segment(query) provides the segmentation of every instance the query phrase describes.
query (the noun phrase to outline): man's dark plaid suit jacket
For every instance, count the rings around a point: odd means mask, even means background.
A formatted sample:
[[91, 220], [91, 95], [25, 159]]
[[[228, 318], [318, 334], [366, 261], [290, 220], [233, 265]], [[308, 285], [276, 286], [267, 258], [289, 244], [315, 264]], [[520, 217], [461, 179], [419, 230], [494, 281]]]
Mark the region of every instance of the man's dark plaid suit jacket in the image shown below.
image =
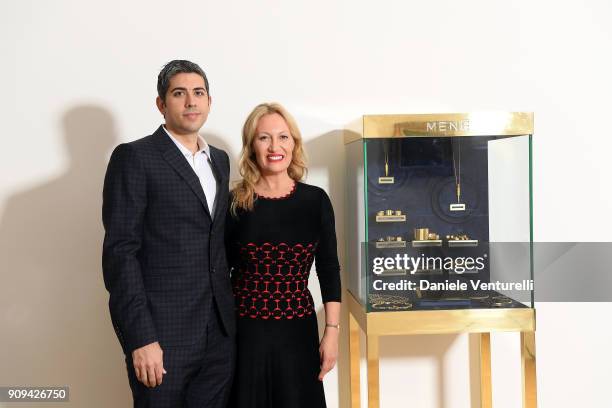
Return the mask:
[[117, 336], [126, 355], [130, 355], [133, 350], [156, 341], [162, 346], [192, 345], [204, 339], [208, 320], [214, 318], [212, 305], [213, 297], [216, 302], [223, 325], [230, 336], [235, 333], [234, 305], [224, 244], [224, 226], [228, 203], [229, 158], [224, 151], [210, 147], [212, 165], [217, 181], [214, 217], [211, 217], [199, 179], [177, 147], [160, 125], [154, 134], [133, 142], [119, 145], [112, 154], [105, 178], [103, 196], [103, 220], [105, 231], [103, 250], [103, 271], [105, 285], [110, 294], [109, 304], [111, 317]]

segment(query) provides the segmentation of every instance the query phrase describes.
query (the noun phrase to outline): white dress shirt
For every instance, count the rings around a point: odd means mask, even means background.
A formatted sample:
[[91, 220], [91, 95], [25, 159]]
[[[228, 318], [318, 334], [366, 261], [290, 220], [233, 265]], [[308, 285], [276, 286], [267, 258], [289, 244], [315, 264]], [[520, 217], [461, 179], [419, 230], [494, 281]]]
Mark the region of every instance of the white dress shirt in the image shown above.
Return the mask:
[[211, 217], [213, 217], [215, 205], [215, 201], [217, 186], [212, 168], [210, 152], [210, 147], [200, 135], [198, 135], [198, 151], [194, 154], [171, 135], [163, 125], [164, 130], [176, 145], [198, 177], [206, 198]]

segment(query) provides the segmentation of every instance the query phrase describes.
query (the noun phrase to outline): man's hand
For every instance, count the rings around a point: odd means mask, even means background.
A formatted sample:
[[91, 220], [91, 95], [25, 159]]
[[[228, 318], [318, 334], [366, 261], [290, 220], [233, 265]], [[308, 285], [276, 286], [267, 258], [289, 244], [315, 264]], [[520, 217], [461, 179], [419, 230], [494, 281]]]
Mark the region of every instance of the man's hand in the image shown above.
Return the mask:
[[137, 349], [132, 352], [132, 359], [137, 379], [145, 385], [152, 388], [162, 383], [162, 377], [166, 372], [163, 367], [163, 352], [158, 342], [155, 342]]
[[338, 355], [338, 338], [339, 336], [338, 329], [334, 328], [326, 328], [325, 332], [321, 341], [319, 349], [320, 357], [321, 370], [318, 377], [319, 381], [322, 381], [325, 375], [334, 368]]

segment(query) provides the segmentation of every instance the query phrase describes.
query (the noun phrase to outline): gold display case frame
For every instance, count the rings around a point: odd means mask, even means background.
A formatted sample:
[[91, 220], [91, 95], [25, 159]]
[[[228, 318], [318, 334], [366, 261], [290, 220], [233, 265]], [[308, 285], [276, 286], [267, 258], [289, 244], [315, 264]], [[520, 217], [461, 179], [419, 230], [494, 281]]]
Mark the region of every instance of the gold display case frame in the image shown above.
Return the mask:
[[347, 144], [360, 139], [381, 138], [424, 137], [481, 136], [497, 135], [502, 136], [533, 135], [534, 117], [533, 112], [489, 112], [487, 113], [464, 113], [430, 114], [375, 115], [364, 115], [356, 127], [349, 127], [344, 136], [344, 143]]
[[346, 296], [349, 312], [349, 352], [351, 408], [360, 408], [360, 330], [365, 333], [367, 369], [368, 408], [380, 408], [379, 391], [379, 337], [386, 336], [432, 334], [450, 334], [473, 333], [478, 334], [480, 369], [480, 403], [483, 408], [492, 408], [492, 385], [490, 332], [520, 332], [523, 400], [523, 408], [535, 408], [537, 404], [535, 335], [535, 308], [515, 309], [477, 309], [414, 311], [374, 312], [366, 313], [363, 307], [348, 290]]
[[[349, 351], [351, 408], [360, 408], [360, 331], [364, 331], [366, 342], [367, 395], [369, 408], [380, 408], [379, 361], [379, 337], [384, 336], [434, 334], [457, 334], [468, 333], [477, 335], [479, 343], [480, 388], [480, 407], [492, 408], [492, 386], [490, 333], [495, 332], [520, 332], [522, 387], [522, 404], [524, 408], [537, 408], [537, 398], [535, 334], [536, 326], [536, 312], [534, 308], [519, 308], [432, 310], [366, 312], [365, 308], [350, 291], [345, 291], [345, 298], [348, 304], [349, 320]], [[502, 113], [384, 115], [364, 115], [361, 121], [347, 128], [344, 135], [345, 145], [361, 139], [378, 138], [477, 136], [497, 135], [504, 136], [533, 135], [534, 113], [511, 112]]]

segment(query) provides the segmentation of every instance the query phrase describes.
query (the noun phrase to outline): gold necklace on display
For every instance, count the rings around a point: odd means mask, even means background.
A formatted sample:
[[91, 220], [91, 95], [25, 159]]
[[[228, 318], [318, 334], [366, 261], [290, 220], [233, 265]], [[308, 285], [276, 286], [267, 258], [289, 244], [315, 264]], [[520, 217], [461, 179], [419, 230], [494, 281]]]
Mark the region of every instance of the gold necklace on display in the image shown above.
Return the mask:
[[387, 143], [387, 141], [383, 141], [383, 145], [385, 165], [384, 166], [385, 172], [385, 176], [383, 177], [379, 177], [378, 180], [379, 184], [394, 184], [394, 178], [393, 176], [389, 176], [389, 147]]
[[[456, 196], [457, 202], [450, 204], [450, 211], [465, 211], [467, 206], [463, 203], [461, 203], [461, 139], [458, 139], [457, 145], [458, 149], [457, 160], [455, 160], [455, 152], [452, 148], [453, 173], [454, 173], [456, 192]], [[451, 147], [453, 146], [452, 139], [451, 140]]]

